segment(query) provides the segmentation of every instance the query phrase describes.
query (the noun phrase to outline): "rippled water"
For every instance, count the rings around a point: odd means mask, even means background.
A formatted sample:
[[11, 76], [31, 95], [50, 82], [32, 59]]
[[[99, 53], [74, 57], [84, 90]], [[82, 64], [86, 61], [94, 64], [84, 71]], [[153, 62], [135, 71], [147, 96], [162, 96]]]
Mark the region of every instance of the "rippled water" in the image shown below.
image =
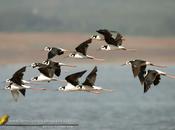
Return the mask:
[[[21, 96], [18, 102], [14, 102], [9, 91], [0, 90], [0, 115], [7, 113], [10, 115], [10, 124], [14, 121], [25, 121], [29, 123], [47, 122], [72, 123], [80, 124], [79, 126], [71, 127], [59, 127], [59, 129], [86, 130], [125, 130], [175, 130], [175, 80], [162, 77], [161, 83], [157, 87], [153, 87], [149, 92], [143, 95], [143, 89], [138, 80], [133, 78], [130, 67], [121, 67], [120, 65], [112, 64], [98, 65], [98, 73], [96, 85], [112, 89], [114, 92], [106, 92], [99, 95], [90, 93], [76, 92], [62, 93], [64, 92], [38, 91], [28, 90], [25, 99]], [[0, 72], [1, 81], [3, 81], [14, 73], [19, 68], [23, 65], [9, 65], [0, 67]], [[86, 69], [89, 71], [95, 66], [83, 64], [76, 68], [68, 68], [64, 67], [60, 78], [63, 79], [68, 74]], [[19, 126], [5, 126], [1, 129], [9, 130], [14, 129], [23, 130], [24, 128], [27, 130], [58, 129], [52, 126], [48, 127], [36, 126], [29, 127]], [[65, 84], [63, 83], [53, 82], [43, 84], [40, 86], [33, 86], [36, 87], [56, 88]], [[24, 78], [29, 79], [38, 74], [37, 70], [28, 69], [28, 70]], [[169, 73], [175, 73], [175, 67], [170, 67], [163, 70]], [[82, 81], [88, 73], [86, 73], [81, 80]], [[1, 83], [2, 88], [4, 84]]]

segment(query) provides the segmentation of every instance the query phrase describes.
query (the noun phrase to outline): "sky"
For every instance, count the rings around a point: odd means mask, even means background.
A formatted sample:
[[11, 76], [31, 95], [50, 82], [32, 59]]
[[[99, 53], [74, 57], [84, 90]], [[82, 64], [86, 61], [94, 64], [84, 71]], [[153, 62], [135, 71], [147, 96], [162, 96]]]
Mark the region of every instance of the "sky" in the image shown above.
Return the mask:
[[0, 32], [79, 32], [86, 33], [93, 32], [99, 29], [105, 28], [110, 30], [114, 30], [129, 35], [152, 36], [159, 36], [163, 37], [170, 36], [175, 36], [175, 16], [174, 18], [175, 0], [0, 0]]

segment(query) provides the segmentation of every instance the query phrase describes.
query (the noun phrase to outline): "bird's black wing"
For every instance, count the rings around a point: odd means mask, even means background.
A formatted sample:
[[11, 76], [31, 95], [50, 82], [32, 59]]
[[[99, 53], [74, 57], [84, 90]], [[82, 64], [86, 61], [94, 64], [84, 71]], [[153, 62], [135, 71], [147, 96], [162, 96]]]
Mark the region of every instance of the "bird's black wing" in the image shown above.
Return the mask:
[[115, 40], [119, 46], [121, 46], [123, 41], [122, 38], [124, 37], [119, 33], [117, 33]]
[[10, 80], [11, 81], [15, 83], [16, 83], [16, 84], [21, 86], [22, 85], [22, 81], [24, 74], [24, 73], [26, 70], [26, 66], [23, 67], [17, 71], [15, 72]]
[[19, 89], [19, 92], [24, 96], [25, 96], [26, 90], [27, 89]]
[[144, 86], [144, 93], [145, 93], [149, 90], [151, 86], [154, 82], [156, 78], [157, 74], [157, 72], [153, 70], [152, 71], [148, 70], [148, 72], [146, 76], [145, 75]]
[[[138, 60], [137, 59], [133, 61], [130, 61], [132, 66], [132, 72], [133, 72], [134, 77], [138, 76], [139, 73], [140, 73], [141, 69], [144, 70], [145, 67], [145, 64], [144, 65], [145, 61], [142, 60]], [[143, 67], [142, 66], [143, 66]], [[142, 68], [141, 68], [142, 67]]]
[[69, 75], [65, 78], [65, 80], [75, 86], [78, 85], [79, 85], [79, 80], [78, 80], [86, 71], [87, 70], [83, 71]]
[[50, 59], [56, 56], [57, 54], [51, 51], [49, 52], [48, 53], [48, 59]]
[[48, 59], [50, 59], [56, 56], [56, 55], [60, 55], [65, 54], [63, 53], [65, 52], [60, 49], [53, 47], [52, 49], [48, 54]]
[[105, 38], [110, 37], [112, 37], [112, 35], [109, 30], [105, 29], [102, 29], [95, 31], [98, 32], [98, 33], [103, 35]]
[[56, 65], [55, 70], [55, 75], [59, 77], [61, 73], [61, 69], [60, 65]]
[[138, 66], [132, 65], [132, 70], [134, 77], [138, 76], [138, 75], [140, 71], [140, 66]]
[[156, 77], [156, 79], [154, 81], [154, 85], [158, 85], [159, 84], [161, 79], [160, 75], [159, 73]]
[[49, 66], [46, 67], [40, 68], [37, 69], [41, 72], [39, 73], [41, 73], [47, 77], [52, 78], [53, 77], [55, 72], [53, 68]]
[[94, 84], [96, 80], [97, 72], [97, 66], [95, 66], [93, 70], [91, 72], [86, 78], [86, 79], [83, 84], [84, 85], [91, 86], [91, 88]]
[[81, 53], [86, 56], [88, 45], [89, 44], [93, 41], [92, 40], [91, 38], [85, 41], [75, 48], [76, 51], [80, 53]]
[[138, 77], [140, 81], [141, 84], [143, 84], [145, 79], [146, 69], [146, 65], [140, 67], [140, 71], [138, 75]]

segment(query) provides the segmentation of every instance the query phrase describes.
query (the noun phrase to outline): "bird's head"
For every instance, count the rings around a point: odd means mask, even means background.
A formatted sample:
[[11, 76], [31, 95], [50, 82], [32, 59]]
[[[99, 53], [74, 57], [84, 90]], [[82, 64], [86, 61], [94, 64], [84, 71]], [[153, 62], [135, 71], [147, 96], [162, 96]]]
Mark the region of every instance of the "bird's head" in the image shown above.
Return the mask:
[[127, 61], [123, 64], [122, 65], [122, 66], [127, 65], [131, 65], [131, 61]]
[[11, 85], [10, 83], [7, 87], [6, 85], [4, 89], [10, 90], [11, 89]]
[[36, 63], [32, 63], [31, 66], [33, 68], [37, 67], [39, 65]]
[[57, 89], [62, 91], [65, 90], [65, 86], [61, 86], [63, 87], [60, 87]]
[[10, 83], [12, 81], [10, 79], [6, 79], [6, 83]]
[[42, 64], [49, 65], [50, 64], [50, 60], [46, 60], [42, 62]]
[[75, 57], [75, 53], [71, 53], [70, 52], [69, 57]]
[[76, 88], [78, 89], [82, 89], [82, 85], [77, 85]]
[[105, 51], [111, 50], [110, 46], [108, 45], [104, 45], [100, 47], [100, 50], [107, 50]]
[[35, 77], [31, 78], [31, 81], [37, 81], [38, 79], [38, 77]]
[[52, 48], [47, 46], [44, 48], [44, 51], [51, 51]]
[[93, 39], [98, 40], [105, 40], [103, 38], [98, 35], [93, 35], [89, 38]]

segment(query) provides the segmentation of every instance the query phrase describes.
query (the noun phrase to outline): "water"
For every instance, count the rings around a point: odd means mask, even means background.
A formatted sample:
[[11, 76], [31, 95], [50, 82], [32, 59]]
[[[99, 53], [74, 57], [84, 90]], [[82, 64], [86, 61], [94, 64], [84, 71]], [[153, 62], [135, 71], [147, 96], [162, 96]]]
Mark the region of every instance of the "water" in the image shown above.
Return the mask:
[[[79, 126], [71, 127], [61, 127], [57, 128], [52, 126], [48, 127], [36, 126], [25, 127], [21, 126], [19, 127], [11, 126], [1, 127], [2, 129], [7, 130], [17, 129], [20, 130], [26, 129], [27, 130], [40, 130], [47, 129], [51, 130], [60, 129], [83, 130], [91, 130], [89, 129], [99, 130], [138, 130], [175, 130], [175, 91], [174, 80], [164, 77], [162, 77], [161, 83], [157, 86], [152, 88], [145, 94], [143, 94], [143, 89], [138, 80], [133, 78], [131, 70], [129, 66], [124, 67], [114, 64], [107, 64], [103, 65], [98, 65], [98, 72], [96, 85], [113, 90], [113, 92], [106, 92], [99, 95], [90, 93], [76, 92], [75, 93], [71, 92], [65, 93], [61, 92], [39, 91], [28, 90], [25, 99], [21, 96], [18, 102], [14, 102], [9, 91], [0, 90], [0, 115], [7, 113], [10, 115], [10, 119], [9, 124], [13, 121], [25, 121], [29, 123], [46, 122], [72, 123], [79, 124]], [[63, 79], [68, 74], [86, 69], [89, 71], [82, 77], [81, 81], [83, 81], [86, 76], [94, 66], [82, 64], [75, 68], [64, 68], [60, 78]], [[2, 81], [9, 77], [18, 69], [23, 66], [21, 65], [0, 66], [0, 76]], [[41, 85], [41, 87], [52, 88], [64, 85], [65, 83], [53, 82]], [[38, 74], [37, 70], [28, 69], [28, 70], [24, 78], [29, 79]], [[169, 67], [162, 70], [171, 73], [175, 73], [175, 67]], [[38, 85], [33, 87], [39, 87]]]

